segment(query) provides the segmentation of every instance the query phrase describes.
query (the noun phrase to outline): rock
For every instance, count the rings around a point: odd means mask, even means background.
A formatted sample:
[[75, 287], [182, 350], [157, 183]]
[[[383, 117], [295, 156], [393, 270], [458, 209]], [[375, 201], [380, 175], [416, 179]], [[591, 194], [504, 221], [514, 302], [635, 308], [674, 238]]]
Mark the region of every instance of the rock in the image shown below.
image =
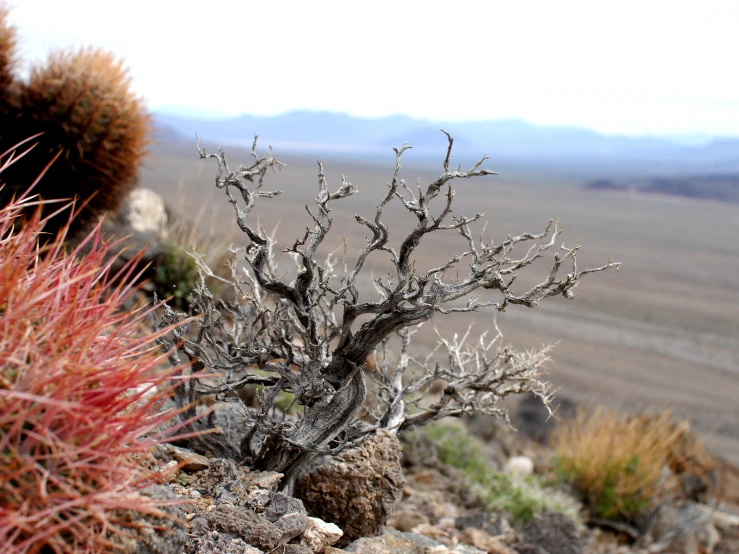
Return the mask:
[[463, 531], [469, 528], [477, 529], [485, 531], [488, 535], [501, 540], [505, 543], [509, 544], [516, 540], [515, 533], [506, 519], [501, 514], [492, 514], [482, 511], [477, 512], [469, 512], [455, 520], [455, 526], [458, 530]]
[[[287, 544], [282, 547], [281, 554], [313, 554], [313, 550], [305, 546], [298, 544]], [[327, 551], [325, 549], [321, 551], [323, 554]]]
[[458, 536], [459, 541], [491, 554], [514, 554], [504, 543], [482, 530], [470, 527], [460, 533]]
[[221, 505], [215, 507], [212, 511], [201, 513], [189, 523], [194, 533], [201, 535], [214, 530], [242, 540], [246, 543], [262, 550], [269, 551], [275, 548], [281, 544], [282, 532], [265, 517], [247, 508], [236, 506]]
[[419, 534], [434, 540], [446, 546], [453, 546], [455, 542], [450, 533], [428, 523], [424, 523], [414, 527], [411, 531], [412, 533]]
[[260, 472], [252, 472], [246, 480], [247, 490], [252, 491], [258, 488], [275, 492], [284, 474], [271, 471], [262, 471]]
[[449, 551], [444, 545], [426, 537], [412, 533], [408, 533], [391, 530], [387, 530], [381, 537], [359, 539], [345, 549], [350, 552], [355, 552], [359, 554], [419, 554], [427, 552], [432, 548], [443, 548], [445, 553]]
[[275, 522], [280, 518], [288, 514], [297, 513], [306, 513], [303, 503], [299, 499], [293, 498], [283, 493], [275, 493], [271, 496], [270, 500], [265, 509], [265, 515], [271, 522]]
[[397, 511], [388, 518], [387, 526], [402, 531], [409, 531], [419, 525], [429, 523], [429, 519], [423, 514], [412, 511]]
[[171, 445], [166, 445], [165, 447], [176, 461], [181, 464], [181, 470], [196, 472], [208, 468], [210, 463], [208, 459], [204, 456], [197, 454], [186, 449]]
[[456, 519], [451, 517], [442, 517], [436, 524], [436, 526], [452, 534], [456, 534], [456, 528], [455, 523]]
[[420, 534], [403, 532], [392, 530], [386, 530], [384, 534], [378, 537], [358, 539], [346, 547], [345, 551], [360, 554], [477, 554], [484, 554], [484, 552], [472, 546], [461, 544], [450, 547]]
[[399, 500], [404, 483], [404, 479], [400, 464], [400, 443], [394, 435], [386, 431], [380, 431], [355, 448], [349, 450], [304, 474], [297, 482], [296, 495], [301, 498], [309, 513], [323, 520], [335, 523], [345, 532], [338, 546], [343, 546], [360, 537], [370, 537], [378, 534]]
[[314, 552], [320, 552], [327, 546], [331, 546], [337, 543], [341, 538], [343, 534], [342, 530], [334, 524], [326, 522], [318, 518], [308, 517], [304, 533], [301, 535], [300, 544], [309, 548]]
[[733, 527], [721, 533], [722, 536], [720, 541], [716, 546], [712, 554], [736, 554], [739, 550], [739, 527]]
[[261, 489], [256, 489], [256, 490], [249, 492], [246, 499], [247, 505], [251, 507], [257, 511], [263, 511], [266, 507], [271, 501], [272, 497], [272, 493], [269, 491]]
[[572, 521], [564, 515], [556, 513], [537, 514], [524, 528], [520, 536], [523, 540], [513, 545], [513, 549], [520, 554], [579, 554], [582, 550], [580, 536]]
[[290, 497], [282, 493], [275, 493], [265, 507], [264, 516], [278, 528], [282, 531], [283, 535], [281, 541], [284, 544], [301, 535], [306, 529], [308, 517], [305, 508], [300, 500]]
[[111, 252], [120, 254], [121, 260], [116, 263], [115, 268], [130, 259], [136, 254], [143, 251], [142, 265], [153, 261], [164, 252], [164, 244], [168, 238], [168, 218], [165, 204], [162, 198], [150, 189], [139, 188], [134, 190], [115, 214], [108, 214], [103, 221], [102, 231], [105, 236], [114, 236], [119, 239], [124, 239]]
[[532, 459], [527, 456], [514, 456], [507, 461], [505, 467], [505, 472], [515, 477], [520, 478], [534, 474], [534, 463]]
[[[187, 541], [184, 525], [180, 522], [183, 515], [179, 507], [175, 505], [159, 508], [164, 512], [168, 514], [170, 518], [158, 517], [128, 510], [120, 510], [115, 513], [115, 519], [123, 529], [125, 536], [114, 537], [115, 540], [119, 540], [124, 547], [124, 551], [136, 554], [181, 554]], [[167, 501], [176, 499], [175, 495], [165, 486], [153, 485], [144, 490], [143, 494], [157, 500]]]
[[249, 545], [241, 539], [237, 538], [214, 531], [210, 531], [201, 536], [197, 537], [186, 549], [187, 554], [262, 554], [263, 551], [254, 547]]
[[449, 552], [453, 554], [480, 554], [485, 552], [470, 545], [468, 545], [461, 543], [452, 548]]
[[136, 188], [126, 199], [116, 215], [118, 223], [128, 228], [135, 233], [147, 235], [160, 241], [166, 241], [168, 237], [168, 218], [166, 206], [162, 197], [150, 189], [142, 188]]
[[715, 509], [700, 503], [698, 506], [709, 516], [713, 525], [721, 532], [729, 532], [735, 529], [739, 529], [739, 515], [721, 511]]
[[303, 535], [307, 528], [308, 520], [307, 514], [298, 512], [284, 515], [273, 524], [282, 532], [282, 536], [280, 542], [284, 544], [299, 536]]
[[391, 554], [383, 537], [375, 537], [371, 538], [362, 538], [355, 541], [345, 549], [345, 551], [360, 554]]
[[243, 470], [239, 468], [230, 460], [217, 458], [210, 460], [208, 468], [193, 476], [193, 482], [201, 493], [214, 498], [216, 489], [221, 483], [239, 480], [243, 474]]
[[709, 554], [713, 551], [720, 539], [720, 535], [712, 523], [709, 515], [702, 509], [700, 505], [689, 501], [678, 503], [664, 503], [656, 510], [651, 519], [650, 525], [641, 542], [652, 547], [658, 546], [665, 552], [672, 554]]
[[408, 552], [429, 553], [433, 552], [439, 554], [450, 552], [446, 546], [435, 540], [420, 534], [388, 530], [383, 536], [386, 544], [391, 552]]
[[219, 458], [209, 459], [209, 466], [205, 469], [190, 476], [192, 480], [192, 486], [205, 496], [212, 497], [216, 503], [222, 504], [227, 503], [232, 505], [259, 509], [267, 505], [283, 474], [272, 472], [251, 472], [246, 468], [238, 467], [230, 460]]

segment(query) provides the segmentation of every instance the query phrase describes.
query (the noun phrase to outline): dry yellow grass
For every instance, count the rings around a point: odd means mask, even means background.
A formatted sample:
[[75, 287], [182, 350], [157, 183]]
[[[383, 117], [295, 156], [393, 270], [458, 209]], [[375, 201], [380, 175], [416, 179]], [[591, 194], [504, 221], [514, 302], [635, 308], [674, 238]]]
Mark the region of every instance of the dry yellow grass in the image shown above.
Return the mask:
[[701, 443], [695, 440], [687, 424], [677, 422], [669, 412], [653, 416], [632, 416], [600, 407], [590, 411], [582, 411], [576, 419], [556, 430], [553, 437], [557, 468], [563, 478], [570, 482], [594, 515], [599, 518], [631, 520], [665, 498], [679, 494], [680, 475], [684, 473], [710, 471], [711, 462]]

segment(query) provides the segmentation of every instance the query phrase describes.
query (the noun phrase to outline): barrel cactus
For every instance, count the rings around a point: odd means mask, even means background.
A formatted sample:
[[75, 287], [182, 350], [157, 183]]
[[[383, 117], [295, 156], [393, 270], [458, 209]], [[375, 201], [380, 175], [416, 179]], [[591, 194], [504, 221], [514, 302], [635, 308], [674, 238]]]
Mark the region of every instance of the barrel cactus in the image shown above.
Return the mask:
[[[46, 63], [33, 67], [27, 81], [19, 84], [12, 113], [3, 119], [2, 150], [38, 133], [37, 144], [26, 156], [4, 172], [3, 178], [7, 184], [0, 194], [3, 206], [8, 203], [11, 196], [31, 184], [41, 169], [59, 155], [33, 191], [46, 200], [76, 199], [83, 204], [69, 231], [75, 233], [105, 212], [116, 209], [136, 185], [137, 173], [148, 144], [151, 122], [140, 98], [131, 92], [129, 71], [111, 54], [97, 49], [86, 48], [76, 51], [59, 51], [50, 55]], [[68, 218], [64, 215], [51, 219], [46, 228], [53, 232], [63, 227]], [[54, 205], [47, 205], [46, 210], [54, 210]]]

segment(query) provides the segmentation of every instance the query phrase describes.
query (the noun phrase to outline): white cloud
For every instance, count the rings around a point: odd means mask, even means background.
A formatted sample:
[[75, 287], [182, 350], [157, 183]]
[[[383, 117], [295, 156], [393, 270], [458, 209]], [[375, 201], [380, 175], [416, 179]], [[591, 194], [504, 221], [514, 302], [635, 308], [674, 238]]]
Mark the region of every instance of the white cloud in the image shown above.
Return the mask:
[[153, 107], [178, 106], [233, 114], [244, 113], [274, 114], [294, 109], [325, 109], [372, 117], [398, 113], [437, 119], [521, 118], [535, 123], [583, 126], [601, 131], [637, 134], [701, 133], [739, 134], [739, 79], [734, 58], [739, 49], [739, 3], [731, 1], [677, 2], [662, 1], [576, 2], [473, 2], [347, 1], [281, 2], [130, 0], [116, 3], [109, 0], [17, 0], [11, 18], [19, 28], [24, 56], [38, 60], [51, 48], [92, 44], [111, 50], [126, 60], [135, 78], [135, 85]]

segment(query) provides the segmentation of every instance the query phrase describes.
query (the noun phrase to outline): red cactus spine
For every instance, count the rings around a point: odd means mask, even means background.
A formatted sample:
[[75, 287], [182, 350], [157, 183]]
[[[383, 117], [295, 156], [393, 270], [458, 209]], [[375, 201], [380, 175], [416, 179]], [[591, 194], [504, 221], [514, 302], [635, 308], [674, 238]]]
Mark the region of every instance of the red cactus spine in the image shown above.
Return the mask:
[[111, 262], [106, 254], [110, 245], [102, 240], [98, 226], [75, 252], [65, 253], [61, 236], [39, 249], [44, 223], [38, 210], [21, 224], [21, 215], [35, 205], [27, 196], [0, 210], [0, 543], [2, 552], [111, 552], [115, 547], [115, 510], [157, 513], [157, 503], [139, 492], [153, 480], [152, 473], [134, 460], [157, 442], [151, 430], [174, 415], [156, 410], [165, 394], [145, 395], [155, 387], [168, 389], [173, 370], [159, 370], [163, 355], [156, 342], [157, 334], [142, 333], [145, 311], [123, 312], [119, 308], [132, 291], [131, 264], [121, 274], [110, 275]]

